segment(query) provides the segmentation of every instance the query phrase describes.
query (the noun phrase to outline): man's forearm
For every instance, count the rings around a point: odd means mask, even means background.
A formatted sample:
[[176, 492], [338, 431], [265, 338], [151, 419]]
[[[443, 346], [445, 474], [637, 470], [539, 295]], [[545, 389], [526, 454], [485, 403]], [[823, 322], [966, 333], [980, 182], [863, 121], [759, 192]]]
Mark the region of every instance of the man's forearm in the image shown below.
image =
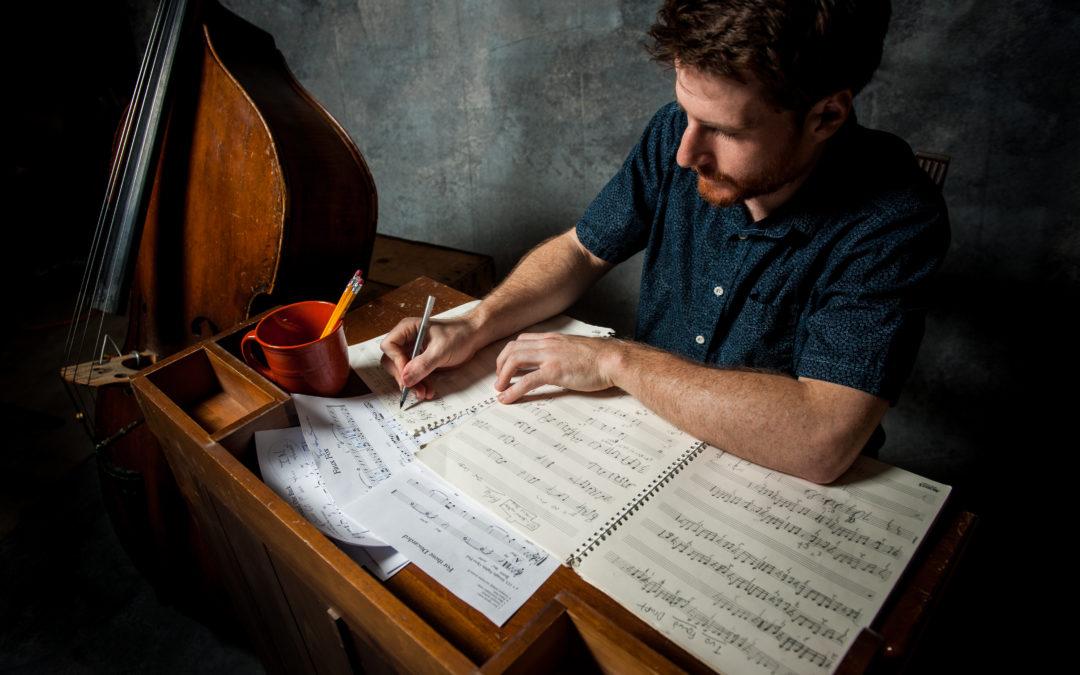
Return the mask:
[[598, 391], [614, 386], [626, 391], [669, 422], [691, 435], [750, 461], [823, 484], [833, 481], [850, 466], [889, 407], [886, 400], [865, 392], [835, 383], [748, 370], [726, 369], [701, 364], [639, 343], [548, 333], [523, 334], [505, 347], [498, 357], [495, 387], [500, 402], [510, 404], [541, 385], [552, 384], [576, 391]]
[[601, 352], [601, 371], [608, 373], [611, 383], [636, 397], [649, 408], [688, 433], [756, 463], [824, 484], [836, 479], [853, 462], [888, 408], [886, 400], [842, 385], [749, 370], [721, 369], [691, 362], [674, 355], [638, 344], [613, 342]]
[[578, 241], [575, 231], [571, 229], [540, 244], [526, 255], [499, 286], [490, 293], [470, 316], [477, 331], [477, 342], [483, 346], [566, 310], [612, 266], [589, 253]]

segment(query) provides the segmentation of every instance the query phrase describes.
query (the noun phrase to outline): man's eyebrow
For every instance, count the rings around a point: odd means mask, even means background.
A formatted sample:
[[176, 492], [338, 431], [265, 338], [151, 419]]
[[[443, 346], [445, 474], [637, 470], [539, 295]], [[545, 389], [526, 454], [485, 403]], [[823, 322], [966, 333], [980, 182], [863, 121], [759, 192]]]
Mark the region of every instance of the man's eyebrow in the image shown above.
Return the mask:
[[[735, 134], [746, 130], [746, 127], [741, 127], [723, 124], [711, 121], [699, 119], [695, 118], [698, 123], [707, 128], [718, 130], [726, 134]], [[689, 117], [690, 115], [683, 106], [676, 95], [676, 104], [679, 110]]]

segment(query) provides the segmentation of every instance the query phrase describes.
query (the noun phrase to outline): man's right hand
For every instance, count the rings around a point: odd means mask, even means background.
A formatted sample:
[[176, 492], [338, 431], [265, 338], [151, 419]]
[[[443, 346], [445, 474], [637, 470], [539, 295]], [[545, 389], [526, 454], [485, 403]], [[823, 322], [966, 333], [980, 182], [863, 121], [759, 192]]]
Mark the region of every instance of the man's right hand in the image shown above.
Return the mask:
[[432, 399], [436, 393], [425, 379], [437, 369], [455, 367], [468, 361], [484, 346], [561, 312], [575, 302], [585, 290], [613, 266], [593, 255], [578, 241], [575, 228], [550, 238], [527, 254], [504, 281], [476, 307], [466, 314], [452, 319], [431, 321], [423, 351], [410, 361], [420, 322], [419, 318], [403, 319], [381, 342], [383, 367], [395, 378], [400, 386], [407, 386], [422, 400]]
[[429, 400], [435, 396], [434, 388], [424, 379], [437, 369], [454, 367], [469, 361], [480, 347], [475, 344], [477, 331], [467, 317], [442, 320], [434, 319], [429, 323], [423, 350], [415, 359], [411, 358], [420, 323], [420, 318], [412, 317], [401, 320], [384, 338], [380, 346], [383, 352], [382, 366], [394, 377], [400, 387], [408, 386], [420, 400]]

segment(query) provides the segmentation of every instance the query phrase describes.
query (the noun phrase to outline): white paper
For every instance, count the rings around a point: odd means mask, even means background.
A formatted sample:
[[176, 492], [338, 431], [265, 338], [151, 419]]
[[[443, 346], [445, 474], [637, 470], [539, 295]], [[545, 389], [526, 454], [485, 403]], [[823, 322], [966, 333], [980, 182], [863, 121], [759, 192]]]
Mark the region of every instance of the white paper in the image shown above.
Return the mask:
[[257, 455], [264, 483], [285, 500], [310, 523], [331, 539], [353, 560], [367, 569], [380, 580], [386, 581], [409, 562], [405, 556], [394, 550], [339, 508], [324, 485], [314, 457], [303, 441], [303, 432], [299, 426], [285, 429], [258, 431], [255, 435]]
[[382, 581], [386, 581], [399, 571], [410, 562], [403, 554], [388, 546], [356, 546], [342, 544], [341, 548], [353, 560], [367, 569], [375, 576]]
[[[411, 460], [417, 441], [400, 428], [375, 396], [338, 399], [293, 395], [306, 444], [330, 496], [351, 519], [371, 529], [375, 536], [398, 554], [415, 562], [428, 574], [501, 626], [557, 567], [559, 562], [525, 539], [514, 535], [479, 507]], [[393, 569], [401, 560], [394, 556], [380, 562], [382, 568]], [[378, 556], [378, 550], [366, 549], [364, 556]]]
[[369, 493], [368, 498], [380, 507], [363, 511], [363, 517], [377, 534], [447, 589], [501, 627], [558, 567], [560, 562], [540, 547], [506, 527], [477, 504], [418, 463], [413, 463], [384, 481]]
[[378, 399], [371, 395], [343, 399], [327, 398], [294, 394], [293, 399], [306, 444], [310, 449], [326, 486], [334, 501], [347, 513], [354, 513], [350, 506], [362, 498], [375, 486], [412, 461], [418, 446], [415, 440], [400, 428]]
[[300, 426], [284, 429], [260, 431], [255, 432], [256, 449], [263, 482], [286, 501], [309, 522], [326, 535], [336, 540], [348, 544], [385, 546], [384, 542], [340, 509], [327, 489], [313, 455], [306, 446]]

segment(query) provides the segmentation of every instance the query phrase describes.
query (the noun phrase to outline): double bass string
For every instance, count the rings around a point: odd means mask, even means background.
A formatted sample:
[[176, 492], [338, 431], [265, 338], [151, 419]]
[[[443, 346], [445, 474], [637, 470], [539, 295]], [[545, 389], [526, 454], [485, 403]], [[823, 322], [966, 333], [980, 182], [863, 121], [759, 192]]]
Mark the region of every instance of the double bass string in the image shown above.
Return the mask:
[[[179, 42], [188, 0], [163, 0], [159, 3], [130, 102], [120, 130], [116, 154], [110, 169], [105, 195], [92, 240], [66, 339], [64, 381], [77, 384], [81, 375], [89, 384], [93, 364], [103, 362], [107, 342], [111, 341], [118, 354], [120, 350], [104, 331], [106, 314], [120, 314], [121, 295], [128, 275], [131, 252], [137, 245], [137, 225], [144, 212], [149, 190], [153, 160], [161, 135], [161, 123], [169, 78]], [[89, 406], [77, 388], [68, 387], [69, 395], [85, 423], [89, 418]], [[92, 342], [88, 342], [95, 310], [99, 310], [96, 332]], [[77, 371], [85, 361], [87, 367], [82, 375]]]
[[104, 264], [101, 269], [106, 277], [97, 284], [94, 302], [96, 307], [108, 313], [119, 314], [126, 299], [123, 295], [129, 284], [139, 230], [153, 182], [153, 172], [164, 127], [163, 121], [170, 80], [183, 29], [187, 0], [166, 0], [165, 30], [158, 30], [147, 51], [153, 56], [142, 91], [139, 113], [136, 117], [131, 150], [123, 178], [119, 185], [117, 212], [112, 219], [118, 245], [106, 248], [102, 251]]

